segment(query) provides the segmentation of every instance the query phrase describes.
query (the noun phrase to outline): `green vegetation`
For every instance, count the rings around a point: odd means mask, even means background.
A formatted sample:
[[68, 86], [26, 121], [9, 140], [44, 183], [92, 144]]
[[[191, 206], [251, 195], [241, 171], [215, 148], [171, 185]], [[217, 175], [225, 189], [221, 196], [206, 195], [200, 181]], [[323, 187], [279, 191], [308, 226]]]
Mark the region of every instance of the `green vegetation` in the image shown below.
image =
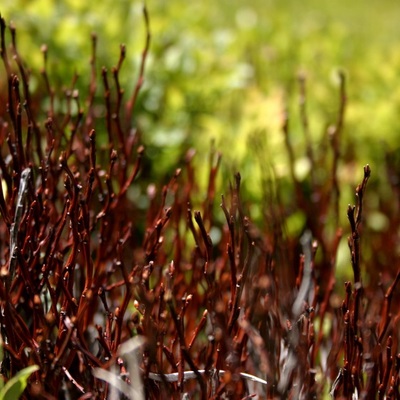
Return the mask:
[[28, 379], [31, 374], [40, 368], [37, 366], [32, 366], [24, 368], [20, 371], [1, 388], [0, 393], [0, 400], [14, 400], [20, 398], [26, 388]]
[[[213, 137], [218, 148], [229, 145], [230, 151], [223, 155], [227, 163], [241, 169], [245, 180], [258, 176], [249, 190], [259, 196], [257, 189], [259, 173], [253, 174], [258, 167], [248, 149], [254, 132], [269, 139], [267, 159], [271, 156], [281, 175], [285, 175], [286, 162], [282, 156], [282, 141], [279, 134], [282, 110], [288, 106], [293, 116], [293, 140], [301, 149], [302, 135], [296, 114], [298, 97], [297, 74], [303, 71], [307, 79], [311, 134], [316, 141], [324, 134], [327, 124], [333, 123], [337, 109], [335, 98], [337, 69], [344, 68], [349, 80], [348, 105], [343, 152], [348, 155], [342, 168], [345, 177], [355, 148], [361, 163], [383, 160], [384, 143], [392, 150], [396, 147], [398, 136], [397, 113], [400, 101], [396, 72], [399, 67], [398, 23], [400, 11], [392, 1], [372, 1], [367, 6], [360, 0], [352, 2], [308, 1], [298, 3], [290, 1], [219, 1], [217, 6], [212, 0], [190, 5], [180, 0], [161, 1], [153, 0], [147, 5], [151, 14], [153, 39], [138, 116], [141, 125], [146, 132], [146, 144], [153, 145], [158, 161], [163, 160], [155, 173], [160, 174], [174, 164], [180, 145], [189, 141], [204, 155]], [[109, 0], [101, 3], [73, 1], [7, 1], [2, 6], [2, 14], [22, 27], [19, 31], [22, 52], [29, 48], [32, 68], [42, 65], [39, 49], [42, 43], [48, 43], [50, 72], [68, 82], [76, 68], [84, 77], [88, 72], [88, 58], [91, 32], [97, 32], [99, 39], [99, 64], [112, 68], [118, 57], [118, 43], [127, 43], [128, 55], [121, 79], [127, 90], [132, 88], [144, 39], [140, 2], [121, 1], [116, 4]], [[78, 85], [85, 88], [83, 80]]]
[[[14, 400], [20, 398], [24, 391], [27, 385], [29, 376], [40, 368], [36, 365], [32, 365], [25, 368], [20, 371], [12, 378], [5, 384], [3, 380], [0, 379], [0, 400]], [[4, 357], [2, 347], [0, 347], [0, 359], [2, 363], [4, 361]], [[0, 346], [2, 346], [2, 340], [0, 337]]]

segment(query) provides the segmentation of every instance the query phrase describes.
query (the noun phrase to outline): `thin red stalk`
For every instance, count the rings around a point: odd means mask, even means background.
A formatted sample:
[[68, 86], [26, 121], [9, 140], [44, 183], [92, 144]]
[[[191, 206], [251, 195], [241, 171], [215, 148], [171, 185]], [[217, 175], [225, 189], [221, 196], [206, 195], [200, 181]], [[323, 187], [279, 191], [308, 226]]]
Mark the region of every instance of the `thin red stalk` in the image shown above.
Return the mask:
[[[172, 302], [172, 299], [168, 299], [167, 303], [179, 337], [180, 347], [181, 352], [184, 359], [188, 364], [193, 372], [195, 373], [196, 377], [201, 389], [201, 399], [206, 400], [207, 396], [207, 387], [203, 377], [199, 372], [194, 362], [191, 357], [185, 342], [184, 334], [183, 330], [183, 326], [175, 310], [175, 308]], [[183, 360], [181, 360], [181, 364], [183, 364]]]
[[388, 289], [385, 296], [383, 307], [381, 314], [381, 318], [380, 323], [378, 329], [378, 343], [382, 343], [381, 342], [391, 319], [390, 316], [390, 309], [394, 291], [397, 285], [400, 280], [400, 268], [396, 275], [396, 277], [392, 284]]

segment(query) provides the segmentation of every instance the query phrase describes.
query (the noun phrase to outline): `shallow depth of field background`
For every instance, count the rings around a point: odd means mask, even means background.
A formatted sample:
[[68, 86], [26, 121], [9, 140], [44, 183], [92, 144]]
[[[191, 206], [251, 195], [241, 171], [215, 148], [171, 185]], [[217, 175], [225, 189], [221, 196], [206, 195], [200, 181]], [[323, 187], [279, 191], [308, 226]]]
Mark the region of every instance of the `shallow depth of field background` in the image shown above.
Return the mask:
[[[240, 169], [243, 180], [244, 198], [248, 200], [251, 218], [262, 221], [261, 199], [267, 182], [280, 184], [283, 202], [292, 196], [287, 157], [281, 131], [284, 110], [288, 110], [290, 118], [290, 137], [296, 152], [295, 173], [306, 185], [310, 167], [305, 151], [305, 144], [298, 111], [299, 95], [298, 74], [303, 74], [307, 81], [307, 107], [312, 138], [317, 151], [328, 127], [335, 122], [339, 104], [338, 70], [344, 71], [347, 78], [348, 104], [341, 147], [342, 157], [340, 168], [342, 225], [347, 231], [346, 206], [353, 201], [354, 186], [361, 180], [363, 164], [370, 163], [373, 173], [366, 200], [368, 216], [367, 229], [379, 233], [387, 229], [389, 221], [380, 204], [392, 196], [385, 171], [384, 160], [388, 153], [399, 166], [398, 146], [400, 133], [400, 41], [400, 6], [389, 0], [364, 2], [360, 0], [348, 1], [311, 0], [305, 1], [228, 0], [191, 2], [180, 0], [151, 0], [146, 3], [150, 17], [152, 40], [146, 71], [146, 80], [135, 115], [147, 150], [147, 165], [143, 173], [148, 181], [164, 181], [183, 162], [185, 153], [190, 146], [197, 150], [196, 163], [201, 167], [207, 163], [209, 151], [212, 146], [224, 156], [219, 191], [226, 191], [233, 172]], [[123, 69], [123, 86], [130, 90], [136, 81], [145, 32], [142, 14], [142, 3], [138, 1], [51, 1], [3, 0], [0, 10], [4, 18], [16, 26], [20, 52], [32, 71], [31, 87], [38, 87], [42, 65], [41, 45], [47, 43], [49, 50], [49, 63], [52, 83], [61, 90], [64, 82], [70, 82], [75, 71], [82, 75], [78, 85], [83, 92], [87, 91], [90, 53], [90, 33], [98, 34], [98, 72], [103, 65], [110, 69], [117, 63], [120, 43], [127, 45], [127, 59]], [[338, 257], [338, 273], [345, 278], [351, 276], [347, 243], [344, 239]], [[300, 234], [304, 226], [303, 215], [289, 212], [286, 219], [287, 229], [292, 235]], [[317, 172], [321, 180], [326, 179], [326, 171]], [[98, 97], [103, 95], [99, 84]]]

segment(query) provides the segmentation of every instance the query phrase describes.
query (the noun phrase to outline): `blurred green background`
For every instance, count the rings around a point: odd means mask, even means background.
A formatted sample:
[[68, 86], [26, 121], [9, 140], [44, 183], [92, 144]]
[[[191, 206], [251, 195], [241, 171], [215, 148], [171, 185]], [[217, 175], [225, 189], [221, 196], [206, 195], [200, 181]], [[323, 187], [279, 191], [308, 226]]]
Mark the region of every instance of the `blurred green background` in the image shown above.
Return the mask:
[[[400, 4], [391, 0], [352, 1], [306, 0], [300, 2], [285, 0], [205, 0], [194, 2], [179, 0], [149, 0], [147, 4], [150, 20], [152, 39], [145, 75], [146, 79], [134, 117], [142, 131], [149, 158], [154, 161], [148, 165], [149, 175], [157, 179], [169, 176], [183, 159], [185, 151], [192, 146], [197, 150], [197, 165], [206, 165], [212, 139], [216, 150], [223, 153], [221, 192], [226, 190], [233, 171], [240, 170], [247, 198], [254, 204], [261, 198], [264, 184], [270, 177], [270, 166], [274, 169], [274, 179], [282, 183], [284, 201], [291, 198], [289, 170], [282, 132], [283, 111], [288, 108], [290, 117], [290, 137], [296, 155], [295, 172], [299, 179], [306, 182], [310, 173], [310, 164], [307, 158], [303, 130], [300, 122], [298, 73], [305, 74], [307, 85], [307, 104], [311, 135], [316, 150], [326, 138], [327, 127], [335, 123], [339, 106], [338, 70], [343, 70], [347, 78], [348, 104], [341, 148], [342, 160], [339, 166], [339, 176], [342, 187], [341, 205], [343, 225], [346, 225], [346, 205], [354, 202], [354, 187], [362, 179], [362, 166], [368, 162], [373, 170], [373, 188], [367, 196], [374, 218], [371, 226], [378, 231], [386, 229], [389, 217], [379, 210], [382, 199], [391, 195], [384, 165], [386, 154], [397, 156], [400, 131], [399, 107], [400, 99], [399, 71], [400, 67]], [[53, 82], [60, 85], [70, 83], [75, 69], [81, 76], [78, 86], [87, 93], [90, 53], [90, 34], [95, 31], [98, 36], [98, 71], [104, 65], [109, 69], [117, 63], [120, 43], [127, 45], [127, 59], [122, 72], [122, 85], [130, 94], [136, 81], [145, 34], [141, 2], [120, 0], [86, 1], [78, 0], [60, 1], [2, 0], [1, 12], [6, 21], [13, 21], [17, 29], [20, 52], [33, 70], [39, 70], [43, 65], [40, 47], [44, 42], [48, 45], [50, 74]], [[300, 232], [304, 221], [299, 214], [289, 220], [289, 231]], [[257, 206], [250, 208], [254, 219], [261, 218], [261, 212]], [[206, 168], [198, 179], [206, 181]]]

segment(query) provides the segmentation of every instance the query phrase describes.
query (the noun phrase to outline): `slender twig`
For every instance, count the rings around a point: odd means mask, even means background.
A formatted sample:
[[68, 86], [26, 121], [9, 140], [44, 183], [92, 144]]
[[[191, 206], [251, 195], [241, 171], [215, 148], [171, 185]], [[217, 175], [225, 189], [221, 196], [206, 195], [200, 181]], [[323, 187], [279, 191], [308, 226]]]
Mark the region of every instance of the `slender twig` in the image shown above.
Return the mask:
[[9, 275], [7, 281], [7, 290], [9, 290], [11, 283], [14, 278], [16, 266], [17, 259], [18, 243], [18, 236], [20, 229], [20, 225], [24, 211], [24, 207], [28, 197], [29, 181], [31, 177], [31, 168], [27, 168], [22, 171], [20, 179], [17, 201], [13, 223], [11, 224], [10, 231], [10, 252], [9, 271]]

